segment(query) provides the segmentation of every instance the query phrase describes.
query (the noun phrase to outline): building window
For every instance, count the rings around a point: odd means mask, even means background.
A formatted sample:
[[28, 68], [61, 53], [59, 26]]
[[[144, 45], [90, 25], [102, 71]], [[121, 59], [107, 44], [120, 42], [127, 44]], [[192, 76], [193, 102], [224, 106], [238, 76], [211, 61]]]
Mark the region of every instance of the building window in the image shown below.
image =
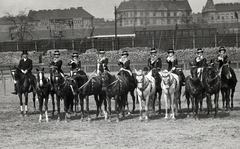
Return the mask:
[[158, 20], [154, 19], [153, 20], [153, 24], [156, 25], [158, 23], [156, 21]]
[[168, 11], [167, 16], [171, 16], [170, 11], [169, 13]]
[[162, 11], [160, 16], [165, 16], [165, 13], [163, 12]]
[[144, 15], [144, 13], [142, 12], [140, 12], [140, 17], [143, 17]]
[[177, 16], [177, 14], [178, 13], [174, 12], [174, 16]]
[[149, 16], [149, 12], [145, 12], [145, 16], [148, 17]]
[[226, 14], [226, 19], [229, 19], [229, 14]]
[[224, 14], [222, 14], [222, 20], [224, 20]]
[[152, 13], [154, 17], [156, 16], [157, 12], [155, 11]]

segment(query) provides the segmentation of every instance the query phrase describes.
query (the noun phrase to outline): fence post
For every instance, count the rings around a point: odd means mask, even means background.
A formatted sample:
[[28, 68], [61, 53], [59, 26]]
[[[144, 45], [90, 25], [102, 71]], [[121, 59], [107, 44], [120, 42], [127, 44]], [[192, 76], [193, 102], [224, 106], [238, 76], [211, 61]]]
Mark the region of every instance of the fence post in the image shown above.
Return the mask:
[[5, 77], [3, 77], [3, 82], [4, 94], [6, 97], [6, 84]]
[[92, 47], [93, 49], [94, 47], [94, 39], [93, 37], [91, 41]]
[[1, 75], [2, 83], [4, 83], [3, 80], [4, 76], [3, 75], [3, 70], [1, 70]]
[[34, 45], [35, 43], [35, 50], [37, 51], [38, 50], [37, 47], [37, 42], [35, 41]]
[[217, 34], [215, 34], [215, 47], [217, 47]]
[[153, 36], [152, 39], [152, 47], [155, 47], [154, 38]]
[[132, 37], [132, 47], [134, 47], [134, 37]]
[[53, 49], [55, 49], [55, 40], [53, 40]]
[[72, 48], [73, 52], [75, 48], [74, 45], [74, 40], [72, 40]]
[[17, 51], [19, 51], [19, 43], [17, 41]]
[[193, 33], [193, 47], [195, 50], [195, 35]]
[[174, 35], [172, 39], [173, 41], [172, 45], [173, 43], [173, 50], [175, 47]]
[[238, 31], [236, 34], [236, 47], [238, 47]]
[[[114, 39], [115, 38], [111, 38], [112, 42], [112, 49], [114, 52], [115, 48], [115, 43], [114, 45], [115, 41], [113, 41], [117, 39], [116, 38]], [[117, 46], [117, 45], [116, 44], [116, 46]]]

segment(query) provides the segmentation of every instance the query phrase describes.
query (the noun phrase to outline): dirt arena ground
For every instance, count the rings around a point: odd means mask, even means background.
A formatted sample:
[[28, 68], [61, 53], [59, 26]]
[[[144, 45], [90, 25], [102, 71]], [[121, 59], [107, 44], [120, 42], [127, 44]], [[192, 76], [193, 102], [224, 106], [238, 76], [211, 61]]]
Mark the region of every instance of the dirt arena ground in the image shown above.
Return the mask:
[[[136, 105], [136, 112], [130, 115], [127, 115], [126, 118], [117, 123], [116, 124], [115, 113], [113, 116], [113, 121], [110, 123], [106, 122], [103, 117], [95, 119], [96, 109], [95, 102], [92, 97], [90, 98], [91, 122], [88, 122], [86, 118], [81, 122], [79, 114], [72, 117], [70, 122], [65, 122], [63, 112], [63, 102], [61, 102], [62, 121], [58, 122], [56, 116], [52, 117], [50, 115], [50, 120], [47, 124], [44, 119], [42, 123], [38, 122], [39, 113], [33, 111], [33, 103], [31, 99], [29, 99], [29, 109], [30, 115], [27, 117], [20, 117], [20, 110], [18, 97], [10, 93], [13, 89], [13, 83], [10, 79], [6, 79], [6, 96], [4, 92], [2, 80], [0, 80], [0, 148], [22, 149], [51, 148], [65, 149], [86, 148], [96, 148], [100, 149], [117, 148], [155, 148], [185, 148], [207, 148], [211, 149], [216, 148], [227, 148], [240, 149], [240, 84], [237, 85], [234, 101], [235, 110], [227, 112], [220, 110], [218, 118], [207, 117], [205, 111], [200, 114], [200, 120], [196, 120], [193, 118], [187, 118], [185, 97], [182, 97], [182, 102], [183, 112], [178, 115], [177, 120], [164, 120], [163, 110], [161, 115], [155, 115], [151, 117], [149, 122], [139, 122], [139, 116], [138, 105]], [[49, 103], [49, 109], [51, 113], [52, 108], [51, 101]], [[219, 107], [222, 108], [221, 95], [220, 97]], [[240, 74], [238, 71], [237, 76], [240, 81]], [[204, 100], [204, 108], [206, 108], [206, 100]], [[162, 100], [162, 110], [164, 106], [163, 99]], [[130, 100], [130, 107], [132, 107], [131, 97]], [[38, 102], [36, 102], [36, 106], [38, 106]]]

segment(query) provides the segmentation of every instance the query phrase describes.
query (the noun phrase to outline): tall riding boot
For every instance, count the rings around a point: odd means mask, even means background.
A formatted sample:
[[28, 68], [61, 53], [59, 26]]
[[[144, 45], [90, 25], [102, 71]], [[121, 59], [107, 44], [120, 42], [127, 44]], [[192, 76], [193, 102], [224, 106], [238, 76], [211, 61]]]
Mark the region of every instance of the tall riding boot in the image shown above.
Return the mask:
[[14, 94], [17, 94], [16, 84], [14, 84], [14, 91], [10, 93]]

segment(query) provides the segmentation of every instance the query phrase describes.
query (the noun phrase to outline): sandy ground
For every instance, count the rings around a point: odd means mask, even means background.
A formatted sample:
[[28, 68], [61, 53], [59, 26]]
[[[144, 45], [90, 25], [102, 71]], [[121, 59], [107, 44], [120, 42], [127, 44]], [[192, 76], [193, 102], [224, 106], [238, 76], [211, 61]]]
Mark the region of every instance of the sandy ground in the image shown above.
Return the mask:
[[[235, 107], [233, 111], [224, 111], [220, 110], [218, 118], [207, 117], [205, 109], [200, 115], [200, 120], [195, 120], [193, 117], [187, 118], [185, 97], [182, 97], [182, 103], [183, 111], [179, 115], [176, 120], [164, 120], [163, 110], [161, 115], [157, 114], [152, 116], [149, 122], [139, 122], [139, 116], [138, 105], [136, 105], [136, 112], [130, 115], [128, 115], [118, 123], [116, 123], [116, 117], [113, 113], [113, 121], [109, 123], [105, 121], [103, 117], [95, 118], [96, 110], [95, 102], [91, 96], [90, 101], [90, 108], [92, 121], [88, 122], [86, 118], [82, 122], [80, 119], [79, 112], [77, 116], [72, 116], [70, 122], [65, 122], [63, 112], [63, 101], [61, 105], [62, 121], [58, 122], [56, 116], [50, 116], [50, 122], [46, 123], [44, 119], [42, 123], [38, 122], [39, 111], [33, 112], [33, 103], [31, 99], [32, 95], [30, 95], [29, 104], [29, 111], [30, 113], [28, 117], [20, 117], [19, 100], [17, 96], [9, 94], [13, 89], [13, 83], [10, 79], [6, 79], [6, 96], [4, 92], [2, 80], [0, 80], [0, 148], [18, 148], [16, 149], [27, 148], [56, 148], [60, 149], [65, 148], [73, 149], [78, 148], [135, 148], [198, 148], [236, 148], [236, 149], [240, 148], [240, 86], [238, 83], [235, 95], [234, 102]], [[49, 103], [49, 109], [51, 113], [52, 108], [51, 101]], [[221, 95], [220, 97], [219, 107], [222, 108]], [[131, 97], [129, 98], [130, 108], [132, 105]], [[162, 98], [162, 110], [164, 107], [164, 103]], [[204, 100], [204, 108], [206, 108], [206, 100]], [[237, 73], [238, 77], [240, 81], [240, 73]], [[38, 107], [38, 102], [35, 103]]]

